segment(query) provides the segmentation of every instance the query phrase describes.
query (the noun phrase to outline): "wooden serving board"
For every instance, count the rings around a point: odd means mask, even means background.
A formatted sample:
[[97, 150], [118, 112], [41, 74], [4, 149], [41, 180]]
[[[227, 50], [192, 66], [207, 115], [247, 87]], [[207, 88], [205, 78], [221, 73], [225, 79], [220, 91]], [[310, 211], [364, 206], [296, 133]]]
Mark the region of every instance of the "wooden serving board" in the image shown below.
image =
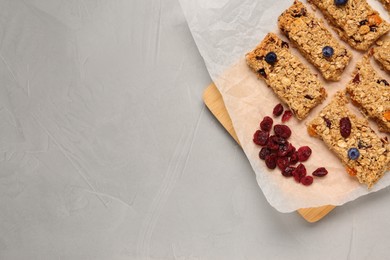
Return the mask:
[[[219, 91], [216, 86], [212, 82], [206, 89], [203, 94], [203, 99], [205, 104], [211, 112], [234, 139], [238, 144], [240, 144], [232, 124], [232, 122], [224, 104], [222, 97]], [[319, 207], [311, 208], [304, 208], [297, 210], [300, 215], [307, 221], [312, 223], [317, 221], [321, 219], [325, 216], [336, 207], [331, 205], [327, 205]]]

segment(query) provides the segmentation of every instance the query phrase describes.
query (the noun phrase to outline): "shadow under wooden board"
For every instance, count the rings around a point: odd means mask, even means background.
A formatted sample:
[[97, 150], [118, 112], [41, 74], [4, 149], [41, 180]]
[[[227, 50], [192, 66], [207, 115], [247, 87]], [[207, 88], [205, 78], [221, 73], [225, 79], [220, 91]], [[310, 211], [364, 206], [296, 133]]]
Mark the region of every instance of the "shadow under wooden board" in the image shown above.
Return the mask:
[[[222, 97], [219, 91], [216, 86], [212, 82], [206, 89], [203, 94], [203, 99], [205, 104], [211, 112], [234, 139], [238, 144], [240, 144], [232, 124], [232, 122], [224, 104]], [[329, 205], [319, 207], [311, 208], [303, 208], [296, 211], [307, 221], [310, 222], [315, 222], [321, 219], [325, 216], [331, 211], [335, 208], [335, 206]]]

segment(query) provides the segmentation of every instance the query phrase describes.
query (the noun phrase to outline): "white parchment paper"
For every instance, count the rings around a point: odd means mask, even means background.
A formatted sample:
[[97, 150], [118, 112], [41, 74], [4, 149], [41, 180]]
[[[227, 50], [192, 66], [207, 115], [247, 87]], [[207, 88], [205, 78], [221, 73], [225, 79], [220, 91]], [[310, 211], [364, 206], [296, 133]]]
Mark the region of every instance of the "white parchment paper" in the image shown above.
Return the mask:
[[[253, 132], [258, 129], [260, 120], [267, 115], [271, 115], [273, 107], [280, 102], [263, 81], [257, 79], [245, 63], [245, 54], [254, 48], [269, 31], [279, 33], [277, 26], [277, 17], [293, 3], [287, 0], [276, 2], [268, 0], [257, 1], [225, 0], [212, 1], [202, 0], [180, 1], [187, 19], [190, 28], [212, 78], [222, 95], [242, 147], [256, 175], [257, 182], [270, 204], [280, 212], [290, 212], [301, 208], [328, 205], [340, 205], [364, 195], [387, 187], [390, 183], [390, 175], [386, 174], [371, 190], [347, 174], [339, 159], [328, 150], [323, 142], [315, 138], [309, 137], [306, 131], [306, 123], [318, 113], [329, 101], [335, 92], [345, 88], [346, 84], [350, 79], [356, 62], [360, 59], [362, 53], [353, 51], [354, 57], [344, 73], [342, 80], [338, 82], [327, 82], [319, 75], [328, 93], [328, 97], [324, 103], [313, 110], [306, 120], [299, 121], [294, 118], [287, 123], [292, 130], [293, 134], [290, 140], [295, 147], [306, 145], [312, 147], [313, 153], [311, 157], [305, 164], [309, 174], [319, 167], [325, 166], [330, 173], [324, 178], [315, 178], [313, 185], [307, 187], [298, 184], [291, 178], [284, 178], [278, 169], [268, 170], [263, 162], [258, 157], [259, 147], [252, 143]], [[389, 18], [381, 5], [375, 2], [369, 4], [379, 11], [385, 19]], [[300, 57], [314, 73], [318, 73], [295, 49], [291, 48], [293, 53]], [[351, 106], [351, 110], [358, 114], [357, 110]], [[323, 18], [320, 13], [316, 12], [317, 17]], [[280, 123], [280, 117], [273, 122]], [[382, 71], [383, 77], [388, 77]], [[382, 132], [379, 136], [386, 136]], [[372, 123], [373, 129], [377, 127]]]

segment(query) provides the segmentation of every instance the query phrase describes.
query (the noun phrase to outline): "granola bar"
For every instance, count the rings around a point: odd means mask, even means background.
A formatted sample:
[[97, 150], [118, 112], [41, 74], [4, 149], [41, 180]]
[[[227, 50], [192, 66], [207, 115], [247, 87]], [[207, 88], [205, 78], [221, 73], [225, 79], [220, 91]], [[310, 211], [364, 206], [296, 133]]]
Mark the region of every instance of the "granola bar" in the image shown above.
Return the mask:
[[285, 103], [286, 103], [298, 119], [302, 120], [309, 114], [310, 110], [322, 102], [326, 97], [326, 92], [322, 85], [314, 74], [295, 56], [290, 52], [288, 43], [284, 42], [273, 33], [269, 33], [257, 47], [246, 55], [247, 65], [256, 73], [258, 77], [264, 80], [268, 86], [270, 86], [278, 97]]
[[390, 73], [390, 38], [386, 39], [387, 40], [382, 41], [380, 46], [377, 46], [373, 48], [374, 55], [373, 55], [376, 60], [383, 68], [385, 70], [389, 73]]
[[353, 79], [347, 84], [347, 91], [354, 104], [368, 117], [373, 119], [378, 125], [380, 131], [386, 132], [390, 133], [390, 84], [375, 71], [370, 62], [370, 55], [366, 54], [356, 66]]
[[[294, 45], [296, 45], [299, 50], [305, 57], [309, 61], [319, 70], [325, 79], [336, 81], [340, 79], [345, 68], [348, 64], [352, 56], [351, 52], [338, 42], [326, 28], [321, 20], [316, 18], [312, 13], [308, 12], [307, 8], [300, 1], [295, 1], [293, 5], [279, 16], [278, 23], [279, 28]], [[331, 48], [333, 53], [330, 57], [327, 57], [325, 51], [327, 46]]]
[[[380, 37], [390, 30], [390, 24], [381, 18], [378, 12], [373, 9], [367, 2], [366, 0], [348, 0], [343, 1], [327, 0], [307, 0], [311, 3], [318, 7], [342, 39], [347, 42], [350, 46], [358, 50], [368, 50], [371, 45]], [[336, 2], [342, 2], [342, 5], [336, 5]]]
[[384, 175], [385, 171], [389, 169], [390, 165], [390, 147], [385, 139], [380, 137], [370, 128], [367, 120], [363, 118], [358, 117], [348, 110], [347, 106], [348, 101], [344, 92], [341, 91], [336, 93], [332, 100], [308, 125], [308, 131], [310, 135], [317, 137], [323, 140], [330, 150], [335, 153], [346, 167], [346, 171], [351, 175], [356, 177], [360, 183], [364, 183], [370, 188]]
[[381, 0], [382, 3], [387, 11], [390, 13], [390, 0]]

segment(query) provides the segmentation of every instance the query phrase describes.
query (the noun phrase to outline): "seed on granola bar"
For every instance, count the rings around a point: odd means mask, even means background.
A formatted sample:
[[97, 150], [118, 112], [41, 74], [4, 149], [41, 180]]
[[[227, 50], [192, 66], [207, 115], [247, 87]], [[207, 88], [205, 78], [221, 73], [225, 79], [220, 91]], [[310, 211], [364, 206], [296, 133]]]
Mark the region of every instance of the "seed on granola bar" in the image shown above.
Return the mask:
[[369, 144], [368, 144], [361, 140], [358, 140], [358, 148], [361, 149], [365, 149], [370, 148], [373, 146]]

